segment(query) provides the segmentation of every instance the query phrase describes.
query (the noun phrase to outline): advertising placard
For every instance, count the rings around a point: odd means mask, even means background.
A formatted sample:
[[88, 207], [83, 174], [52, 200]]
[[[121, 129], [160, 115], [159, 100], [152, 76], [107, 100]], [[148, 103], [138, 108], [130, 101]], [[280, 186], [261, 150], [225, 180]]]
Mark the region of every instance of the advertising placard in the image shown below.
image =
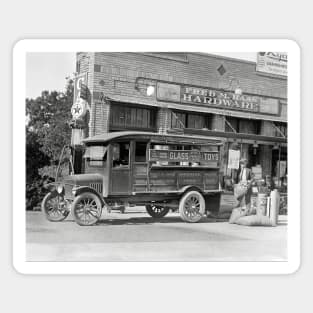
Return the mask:
[[238, 150], [234, 150], [230, 149], [229, 151], [228, 162], [228, 169], [238, 169], [239, 167], [240, 151]]
[[287, 76], [288, 75], [287, 68], [287, 59], [288, 61], [287, 53], [279, 52], [258, 52], [257, 57], [257, 62], [256, 71], [270, 74], [274, 74], [283, 76]]

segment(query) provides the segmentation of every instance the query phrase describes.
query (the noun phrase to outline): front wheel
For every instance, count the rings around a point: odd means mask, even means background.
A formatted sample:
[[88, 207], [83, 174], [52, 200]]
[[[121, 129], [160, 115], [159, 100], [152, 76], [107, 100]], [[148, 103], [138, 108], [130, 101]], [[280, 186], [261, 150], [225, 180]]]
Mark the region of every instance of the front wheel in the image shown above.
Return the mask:
[[201, 219], [205, 211], [205, 201], [202, 195], [197, 191], [188, 191], [181, 199], [179, 205], [179, 212], [181, 217], [184, 221], [192, 223], [197, 222]]
[[169, 212], [169, 208], [164, 207], [162, 206], [158, 206], [151, 204], [146, 206], [146, 210], [149, 215], [154, 218], [161, 218], [165, 216]]
[[77, 196], [74, 200], [72, 206], [72, 210], [74, 218], [77, 224], [84, 226], [89, 226], [94, 224], [100, 219], [102, 211], [102, 205], [100, 200], [98, 196], [94, 194], [89, 192], [85, 192]]
[[54, 222], [58, 222], [64, 220], [69, 214], [70, 213], [69, 204], [64, 198], [63, 196], [52, 192], [49, 192], [44, 198], [41, 205], [41, 209], [44, 214], [49, 221]]

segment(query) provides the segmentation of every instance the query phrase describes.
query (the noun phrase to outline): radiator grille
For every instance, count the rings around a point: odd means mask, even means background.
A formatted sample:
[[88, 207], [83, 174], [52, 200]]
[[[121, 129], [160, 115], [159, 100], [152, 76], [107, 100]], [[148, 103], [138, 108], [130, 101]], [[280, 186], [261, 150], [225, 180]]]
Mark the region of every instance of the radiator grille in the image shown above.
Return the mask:
[[98, 193], [102, 194], [102, 183], [90, 183], [90, 187], [96, 190]]
[[72, 189], [73, 189], [73, 185], [65, 184], [65, 197], [68, 198], [73, 198]]

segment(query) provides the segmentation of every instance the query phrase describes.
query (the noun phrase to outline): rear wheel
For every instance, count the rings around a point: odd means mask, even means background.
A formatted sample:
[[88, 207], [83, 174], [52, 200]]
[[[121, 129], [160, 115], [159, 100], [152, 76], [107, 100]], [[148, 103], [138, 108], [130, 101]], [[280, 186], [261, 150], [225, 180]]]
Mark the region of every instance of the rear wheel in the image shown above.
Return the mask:
[[167, 208], [162, 206], [158, 206], [151, 204], [146, 206], [146, 210], [149, 215], [154, 218], [161, 218], [165, 216], [169, 211], [169, 208]]
[[188, 191], [181, 199], [179, 205], [179, 212], [181, 217], [184, 221], [192, 223], [197, 222], [201, 219], [205, 211], [205, 201], [202, 195], [197, 191]]
[[64, 198], [63, 196], [56, 193], [50, 192], [44, 197], [44, 198], [41, 205], [41, 209], [42, 211], [45, 215], [48, 220], [54, 222], [58, 222], [64, 220], [69, 214], [70, 213], [69, 204]]
[[74, 219], [75, 219], [76, 223], [82, 226], [89, 226], [94, 224], [100, 219], [102, 211], [102, 205], [100, 200], [98, 196], [90, 192], [86, 192], [79, 195], [74, 199], [72, 207]]

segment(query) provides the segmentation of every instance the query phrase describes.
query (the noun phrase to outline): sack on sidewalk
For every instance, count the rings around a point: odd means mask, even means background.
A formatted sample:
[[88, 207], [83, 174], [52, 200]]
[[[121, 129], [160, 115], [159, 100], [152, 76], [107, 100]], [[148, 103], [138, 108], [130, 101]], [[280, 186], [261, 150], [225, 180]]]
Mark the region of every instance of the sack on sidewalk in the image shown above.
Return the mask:
[[248, 187], [246, 185], [240, 184], [235, 184], [234, 187], [234, 195], [237, 200], [241, 199], [247, 192], [248, 191]]
[[251, 215], [247, 216], [243, 216], [237, 219], [235, 223], [239, 225], [250, 226], [273, 226], [269, 218], [269, 217], [261, 215]]
[[247, 213], [245, 208], [239, 207], [238, 208], [234, 208], [232, 211], [231, 215], [229, 219], [229, 223], [232, 224], [232, 223], [236, 223], [237, 220], [242, 217], [246, 215]]

